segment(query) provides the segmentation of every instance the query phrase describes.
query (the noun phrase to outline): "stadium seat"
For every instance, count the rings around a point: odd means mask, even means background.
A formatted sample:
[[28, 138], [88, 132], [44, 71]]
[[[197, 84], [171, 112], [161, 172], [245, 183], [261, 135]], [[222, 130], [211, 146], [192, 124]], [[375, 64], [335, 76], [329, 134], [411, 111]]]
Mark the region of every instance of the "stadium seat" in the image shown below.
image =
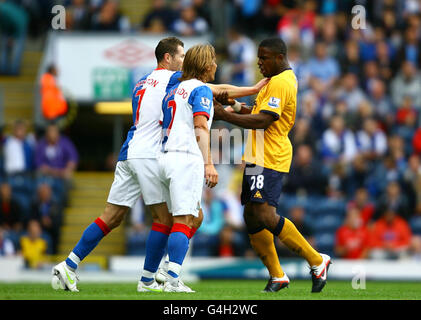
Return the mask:
[[409, 224], [411, 229], [414, 234], [421, 235], [421, 216], [416, 216], [411, 218]]
[[315, 232], [326, 232], [333, 233], [340, 227], [343, 222], [343, 217], [336, 214], [336, 212], [332, 214], [332, 213], [324, 215], [320, 215], [313, 219], [312, 221], [312, 225]]
[[212, 242], [213, 237], [212, 236], [199, 233], [196, 233], [191, 242], [190, 243], [191, 248], [192, 252], [192, 256], [212, 256], [212, 248], [213, 240]]
[[328, 255], [332, 256], [334, 255], [335, 235], [334, 233], [330, 232], [325, 232], [321, 233], [316, 233], [315, 238], [317, 250], [322, 253], [328, 254]]
[[146, 248], [147, 234], [143, 233], [133, 233], [128, 237], [127, 242], [127, 255], [132, 256], [142, 256], [146, 255]]
[[34, 190], [34, 181], [32, 177], [23, 175], [14, 175], [16, 176], [11, 176], [7, 179], [11, 187], [13, 192], [26, 192], [24, 193], [32, 194]]
[[23, 212], [23, 219], [25, 220], [29, 217], [30, 211], [31, 203], [33, 199], [35, 186], [33, 178], [29, 176], [20, 175], [12, 176], [6, 178], [12, 189], [12, 197], [17, 201], [21, 208]]
[[309, 214], [314, 218], [318, 218], [320, 217], [333, 215], [342, 218], [345, 216], [346, 210], [346, 205], [345, 201], [339, 200], [323, 199], [325, 200], [314, 202], [312, 203], [311, 210], [309, 210]]
[[300, 197], [288, 195], [285, 194], [280, 197], [278, 204], [277, 213], [283, 216], [284, 216], [288, 217], [290, 209], [297, 206], [303, 207], [306, 211], [307, 212], [308, 211], [310, 207], [309, 202], [307, 198]]
[[30, 215], [31, 208], [32, 196], [27, 194], [26, 192], [19, 191], [17, 192], [13, 192], [13, 198], [19, 205], [22, 211], [22, 219], [23, 221], [27, 221], [29, 219]]

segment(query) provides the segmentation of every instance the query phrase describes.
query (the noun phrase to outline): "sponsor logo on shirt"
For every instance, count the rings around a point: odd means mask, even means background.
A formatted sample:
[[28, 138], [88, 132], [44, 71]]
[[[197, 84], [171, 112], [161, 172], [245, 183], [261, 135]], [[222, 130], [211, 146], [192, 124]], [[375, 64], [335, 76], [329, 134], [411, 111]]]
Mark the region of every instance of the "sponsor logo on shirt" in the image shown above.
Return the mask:
[[201, 106], [207, 109], [211, 108], [210, 107], [211, 102], [210, 99], [206, 98], [207, 97], [202, 97], [201, 100], [200, 105], [201, 103]]
[[280, 100], [279, 98], [271, 97], [269, 100], [268, 105], [272, 108], [278, 108], [280, 104]]

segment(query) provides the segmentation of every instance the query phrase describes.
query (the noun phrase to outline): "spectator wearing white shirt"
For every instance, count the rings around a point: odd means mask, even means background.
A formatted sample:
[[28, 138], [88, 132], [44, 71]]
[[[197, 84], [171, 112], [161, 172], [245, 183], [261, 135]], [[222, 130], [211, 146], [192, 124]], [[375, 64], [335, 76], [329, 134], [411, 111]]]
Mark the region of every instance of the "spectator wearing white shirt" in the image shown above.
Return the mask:
[[338, 99], [345, 101], [347, 105], [348, 112], [355, 113], [362, 102], [367, 99], [367, 98], [362, 89], [358, 85], [358, 80], [357, 76], [353, 73], [347, 73], [342, 79], [342, 84], [341, 88], [338, 93]]
[[0, 229], [0, 256], [11, 256], [15, 255], [15, 247], [12, 241], [13, 240], [8, 239], [5, 232], [3, 228], [1, 226]]
[[418, 72], [414, 64], [409, 61], [405, 61], [402, 65], [401, 69], [397, 76], [393, 79], [390, 85], [391, 95], [392, 100], [395, 107], [397, 107], [402, 104], [403, 99], [407, 96], [411, 97], [414, 104], [414, 106], [417, 110], [421, 110], [421, 76]]
[[369, 101], [375, 108], [375, 112], [377, 116], [384, 120], [388, 122], [393, 122], [393, 119], [389, 119], [393, 116], [394, 109], [392, 107], [392, 103], [390, 97], [387, 95], [386, 84], [383, 80], [377, 79], [373, 79], [368, 85], [368, 89]]
[[364, 120], [362, 131], [361, 129], [356, 135], [357, 139], [357, 143], [358, 151], [364, 155], [366, 159], [371, 160], [375, 160], [381, 157], [386, 154], [387, 148], [387, 138], [385, 134], [379, 127], [377, 121], [372, 118], [368, 118]]
[[321, 151], [324, 162], [328, 165], [333, 163], [339, 161], [346, 163], [351, 162], [355, 157], [357, 153], [357, 147], [354, 133], [350, 130], [346, 128], [344, 119], [340, 116], [336, 115], [331, 118], [330, 124], [330, 128], [325, 131], [322, 136]]
[[[229, 70], [229, 77], [228, 82], [234, 85], [241, 86], [251, 86], [255, 81], [256, 57], [256, 46], [252, 39], [251, 39], [244, 34], [236, 27], [230, 29], [228, 34], [229, 38], [228, 53], [228, 62], [227, 66]], [[253, 105], [252, 96], [237, 100], [247, 103], [249, 105]]]
[[23, 174], [27, 173], [33, 169], [33, 154], [35, 141], [33, 137], [27, 135], [27, 124], [22, 120], [16, 120], [13, 126], [13, 134], [6, 138], [3, 148], [4, 171], [7, 177]]
[[327, 51], [327, 47], [325, 43], [320, 41], [315, 44], [314, 49], [314, 55], [309, 60], [307, 64], [308, 71], [310, 75], [310, 81], [317, 81], [323, 85], [324, 93], [330, 90], [340, 75], [340, 68], [338, 63], [333, 57], [329, 56]]
[[229, 43], [228, 47], [229, 59], [231, 63], [231, 80], [233, 84], [245, 86], [252, 85], [255, 81], [255, 70], [256, 50], [256, 46], [254, 42], [248, 37], [235, 28], [231, 28], [229, 31]]

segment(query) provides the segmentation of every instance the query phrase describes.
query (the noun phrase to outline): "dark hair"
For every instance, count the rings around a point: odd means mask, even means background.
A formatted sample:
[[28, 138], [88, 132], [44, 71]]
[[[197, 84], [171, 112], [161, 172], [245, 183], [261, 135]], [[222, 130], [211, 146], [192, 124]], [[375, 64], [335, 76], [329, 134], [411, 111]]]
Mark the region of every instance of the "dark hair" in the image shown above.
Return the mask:
[[51, 74], [52, 72], [53, 74], [53, 72], [56, 68], [54, 64], [51, 64], [47, 66], [47, 72]]
[[273, 52], [279, 54], [283, 54], [285, 57], [287, 54], [287, 47], [285, 43], [281, 38], [277, 37], [272, 37], [274, 38], [268, 38], [263, 40], [259, 45], [259, 47], [264, 47], [269, 49]]
[[161, 62], [164, 57], [165, 53], [169, 53], [172, 57], [173, 56], [177, 53], [178, 46], [184, 47], [184, 43], [179, 39], [175, 37], [169, 37], [161, 40], [158, 44], [155, 50], [155, 55], [158, 63]]

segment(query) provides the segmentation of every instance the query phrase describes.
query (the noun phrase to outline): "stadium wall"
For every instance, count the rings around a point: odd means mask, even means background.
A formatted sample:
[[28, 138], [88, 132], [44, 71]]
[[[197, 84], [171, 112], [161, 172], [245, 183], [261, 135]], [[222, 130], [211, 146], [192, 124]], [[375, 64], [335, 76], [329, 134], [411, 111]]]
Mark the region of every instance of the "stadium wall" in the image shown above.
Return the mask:
[[[58, 82], [67, 100], [77, 103], [91, 104], [100, 101], [122, 101], [130, 99], [132, 87], [140, 77], [156, 68], [156, 59], [154, 53], [155, 48], [159, 41], [171, 34], [153, 35], [140, 35], [136, 33], [129, 33], [125, 34], [110, 32], [77, 32], [65, 33], [53, 31], [49, 33], [37, 77], [38, 81], [49, 65], [54, 64], [58, 69]], [[185, 46], [185, 50], [198, 43], [208, 42], [212, 39], [210, 35], [193, 37], [180, 37]], [[45, 124], [40, 108], [40, 97], [36, 94], [34, 103], [36, 107], [34, 119], [37, 124], [41, 126]]]
[[[329, 273], [329, 280], [343, 280], [356, 281], [360, 279], [390, 281], [421, 281], [421, 264], [417, 261], [401, 260], [397, 261], [349, 260], [335, 259]], [[212, 258], [190, 257], [185, 262], [184, 277], [186, 281], [192, 281], [200, 279], [268, 279], [267, 270], [258, 259], [230, 258]], [[125, 256], [111, 256], [109, 260], [109, 269], [105, 271], [98, 268], [84, 268], [82, 263], [79, 273], [80, 278], [85, 282], [137, 282], [144, 262], [144, 256], [129, 257]], [[51, 278], [51, 266], [47, 266], [41, 270], [31, 270], [25, 269], [22, 257], [0, 257], [0, 282], [49, 282]], [[285, 271], [291, 279], [309, 279], [309, 269], [306, 262], [301, 259], [281, 259], [281, 263]]]

